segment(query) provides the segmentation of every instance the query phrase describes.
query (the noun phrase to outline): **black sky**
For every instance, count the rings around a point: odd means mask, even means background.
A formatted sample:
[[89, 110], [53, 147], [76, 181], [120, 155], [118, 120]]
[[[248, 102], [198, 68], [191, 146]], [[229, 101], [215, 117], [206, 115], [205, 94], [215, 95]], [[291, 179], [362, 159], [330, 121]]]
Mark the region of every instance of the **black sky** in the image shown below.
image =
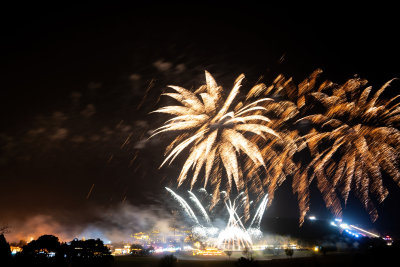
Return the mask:
[[[179, 162], [168, 168], [158, 169], [167, 140], [156, 140], [147, 143], [148, 131], [161, 124], [161, 119], [147, 114], [159, 105], [158, 97], [168, 83], [189, 87], [199, 85], [203, 80], [203, 69], [209, 70], [219, 82], [228, 87], [241, 72], [247, 76], [245, 87], [249, 88], [262, 74], [267, 83], [281, 72], [298, 80], [303, 79], [316, 68], [323, 68], [325, 77], [340, 83], [356, 74], [369, 80], [371, 85], [378, 87], [388, 80], [399, 76], [398, 11], [392, 6], [364, 6], [352, 7], [341, 5], [314, 6], [310, 5], [298, 6], [283, 5], [279, 8], [248, 1], [240, 3], [203, 1], [195, 4], [147, 2], [141, 3], [74, 5], [60, 2], [50, 5], [38, 4], [2, 6], [1, 34], [0, 146], [0, 223], [23, 219], [36, 214], [52, 214], [61, 221], [80, 223], [92, 220], [95, 215], [91, 213], [94, 207], [111, 207], [125, 201], [138, 205], [158, 202], [164, 193], [163, 186], [172, 184], [178, 173]], [[390, 196], [380, 207], [380, 218], [374, 226], [382, 231], [397, 232], [400, 219], [396, 209], [400, 196], [400, 189], [389, 180]], [[288, 183], [280, 189], [268, 216], [296, 217], [297, 213], [296, 201]], [[368, 216], [357, 201], [350, 201], [344, 214], [369, 226]], [[312, 203], [312, 212], [329, 216], [318, 193]], [[91, 196], [86, 200], [91, 184], [95, 184]]]

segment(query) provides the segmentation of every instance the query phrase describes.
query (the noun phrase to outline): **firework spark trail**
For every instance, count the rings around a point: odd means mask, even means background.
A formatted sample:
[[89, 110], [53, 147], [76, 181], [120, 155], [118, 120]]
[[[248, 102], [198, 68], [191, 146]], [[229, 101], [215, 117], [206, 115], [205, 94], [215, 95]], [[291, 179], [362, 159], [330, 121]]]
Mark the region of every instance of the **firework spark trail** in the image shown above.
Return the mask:
[[177, 100], [181, 105], [163, 107], [153, 112], [169, 114], [175, 116], [154, 132], [153, 136], [165, 132], [176, 131], [181, 132], [167, 149], [165, 159], [161, 166], [169, 162], [169, 164], [185, 149], [190, 148], [190, 152], [178, 178], [179, 187], [186, 179], [190, 170], [194, 169], [191, 181], [191, 189], [197, 181], [203, 167], [205, 171], [204, 180], [204, 188], [210, 183], [214, 190], [212, 207], [218, 202], [222, 178], [221, 167], [225, 169], [228, 186], [228, 195], [234, 184], [238, 191], [246, 190], [248, 181], [243, 177], [238, 157], [240, 152], [247, 156], [256, 167], [265, 167], [263, 158], [256, 144], [245, 137], [245, 133], [262, 137], [271, 136], [278, 137], [280, 136], [264, 123], [271, 121], [261, 113], [266, 109], [260, 104], [273, 101], [269, 98], [263, 98], [256, 101], [244, 104], [240, 102], [234, 107], [234, 101], [238, 94], [244, 75], [240, 75], [236, 80], [234, 86], [225, 100], [222, 96], [222, 88], [218, 86], [213, 77], [206, 70], [206, 84], [193, 92], [177, 86], [168, 86], [176, 92], [163, 94]]
[[193, 211], [184, 199], [177, 194], [173, 191], [167, 187], [165, 187], [167, 191], [171, 193], [174, 198], [179, 202], [181, 206], [193, 221], [197, 224], [199, 224], [199, 222], [196, 216]]
[[92, 185], [86, 197], [86, 199], [89, 199], [90, 196], [95, 185], [96, 184], [92, 184]]
[[122, 149], [129, 143], [130, 139], [131, 138], [133, 133], [130, 133], [121, 146], [120, 149]]
[[[355, 78], [349, 80], [341, 86], [336, 85], [326, 90], [322, 86], [318, 92], [311, 93], [315, 100], [323, 105], [326, 111], [322, 113], [303, 117], [298, 121], [309, 120], [314, 126], [314, 131], [304, 137], [310, 150], [314, 152], [315, 159], [310, 163], [327, 206], [332, 206], [335, 212], [341, 212], [341, 205], [336, 198], [336, 191], [340, 192], [346, 204], [350, 190], [353, 190], [368, 212], [372, 221], [376, 220], [378, 216], [376, 208], [369, 195], [374, 194], [380, 203], [386, 198], [388, 192], [382, 181], [382, 171], [388, 173], [400, 186], [400, 169], [396, 163], [400, 141], [400, 131], [393, 126], [400, 123], [400, 104], [392, 105], [399, 95], [389, 100], [379, 100], [380, 96], [389, 85], [391, 80], [377, 90], [373, 96], [369, 97], [372, 87], [362, 88], [367, 84], [366, 80]], [[330, 142], [332, 144], [324, 152], [319, 151], [319, 147]], [[332, 91], [330, 96], [327, 91]]]
[[155, 83], [154, 79], [151, 79], [146, 89], [143, 97], [137, 107], [136, 110], [139, 110], [145, 102], [149, 93], [149, 91], [153, 88]]
[[[400, 167], [398, 163], [400, 142], [400, 94], [386, 101], [379, 98], [392, 81], [385, 84], [372, 95], [372, 86], [366, 87], [367, 81], [359, 78], [350, 79], [340, 86], [328, 80], [318, 84], [317, 79], [322, 72], [319, 68], [306, 79], [297, 85], [292, 78], [287, 79], [280, 74], [269, 87], [259, 83], [250, 90], [245, 99], [245, 103], [234, 103], [244, 76], [239, 76], [225, 101], [222, 95], [222, 91], [210, 74], [206, 71], [206, 84], [193, 93], [180, 87], [171, 87], [176, 92], [165, 94], [178, 101], [180, 105], [161, 108], [154, 112], [166, 113], [175, 116], [156, 130], [155, 134], [172, 131], [176, 131], [180, 133], [167, 149], [164, 164], [173, 161], [184, 149], [189, 149], [189, 155], [178, 178], [178, 185], [182, 184], [193, 169], [192, 189], [204, 167], [204, 188], [209, 183], [214, 190], [212, 208], [219, 199], [221, 187], [226, 186], [226, 194], [228, 198], [234, 185], [238, 191], [255, 193], [258, 197], [257, 201], [264, 197], [264, 187], [268, 194], [267, 207], [272, 203], [276, 189], [285, 181], [287, 176], [291, 176], [293, 193], [297, 195], [300, 214], [299, 220], [301, 225], [309, 209], [310, 187], [311, 182], [315, 181], [327, 207], [337, 216], [341, 216], [342, 208], [338, 193], [346, 203], [351, 190], [356, 194], [374, 222], [378, 216], [375, 205], [371, 199], [373, 194], [380, 203], [386, 198], [388, 191], [382, 182], [382, 172], [388, 174], [400, 187]], [[243, 167], [237, 161], [241, 152], [247, 160]], [[294, 158], [302, 153], [307, 153], [307, 157], [299, 159]], [[227, 185], [224, 178], [221, 170], [225, 168]], [[249, 202], [247, 198], [245, 210], [249, 210]], [[253, 225], [260, 219], [252, 218]], [[271, 97], [281, 101], [270, 101]], [[246, 222], [249, 215], [245, 215]]]
[[263, 97], [281, 99], [272, 103], [263, 103], [263, 107], [265, 108], [270, 120], [266, 125], [274, 130], [281, 138], [270, 139], [268, 135], [265, 139], [258, 136], [252, 137], [251, 141], [257, 144], [263, 157], [266, 166], [266, 170], [262, 172], [249, 161], [246, 162], [245, 169], [247, 175], [252, 182], [251, 187], [252, 191], [257, 193], [260, 200], [263, 196], [265, 187], [268, 194], [268, 198], [267, 207], [272, 203], [276, 189], [285, 181], [287, 176], [293, 176], [293, 192], [298, 193], [300, 212], [304, 212], [303, 197], [307, 191], [302, 190], [307, 182], [304, 180], [296, 179], [296, 174], [300, 166], [293, 161], [293, 157], [304, 143], [297, 129], [292, 126], [294, 122], [304, 111], [309, 109], [311, 105], [305, 104], [297, 100], [300, 98], [306, 100], [305, 95], [313, 89], [308, 86], [314, 84], [320, 70], [317, 70], [298, 86], [294, 83], [292, 78], [287, 79], [282, 75], [278, 75], [271, 85], [266, 85], [262, 83], [256, 85], [247, 94], [246, 99], [251, 100]]
[[268, 202], [268, 195], [269, 194], [265, 195], [258, 208], [250, 224], [249, 228], [251, 228], [252, 227], [254, 222], [256, 222], [256, 229], [260, 229], [260, 224], [265, 210]]
[[[223, 197], [225, 206], [229, 216], [225, 228], [221, 229], [214, 227], [210, 218], [208, 226], [205, 226], [200, 223], [193, 220], [195, 223], [192, 228], [192, 232], [196, 235], [208, 245], [215, 246], [221, 249], [240, 250], [244, 248], [251, 248], [253, 244], [252, 237], [257, 238], [261, 237], [262, 233], [259, 228], [257, 229], [249, 227], [247, 230], [245, 227], [242, 218], [238, 213], [243, 205], [243, 201], [246, 200], [247, 196], [243, 196], [244, 192], [239, 193], [233, 200], [229, 199], [226, 192], [222, 190], [221, 194]], [[192, 213], [189, 204], [180, 196], [168, 188], [166, 188], [178, 202], [187, 215], [191, 218], [196, 215]], [[257, 211], [252, 221], [256, 221], [258, 223], [262, 219], [262, 215], [266, 206], [267, 197], [265, 196], [257, 209]], [[194, 201], [194, 197], [198, 200], [192, 192], [188, 191], [190, 197], [199, 208], [203, 216], [209, 218], [207, 213], [200, 201]], [[203, 188], [203, 192], [207, 193]]]
[[204, 218], [209, 225], [211, 223], [211, 221], [205, 209], [196, 196], [190, 191], [187, 192], [191, 195], [190, 198], [197, 206], [200, 210]]
[[[260, 175], [255, 167], [250, 162], [245, 169], [256, 187], [266, 186], [270, 201], [268, 205], [273, 201], [275, 191], [288, 175], [293, 177], [292, 189], [297, 195], [300, 212], [300, 224], [302, 224], [309, 209], [309, 187], [314, 178], [328, 208], [336, 215], [340, 216], [342, 208], [336, 193], [340, 193], [346, 204], [350, 191], [353, 189], [374, 222], [378, 215], [374, 204], [371, 200], [372, 193], [381, 203], [389, 193], [382, 183], [382, 171], [388, 174], [400, 185], [400, 169], [398, 163], [400, 140], [400, 132], [397, 128], [400, 124], [400, 94], [386, 101], [379, 98], [392, 81], [387, 82], [371, 96], [372, 86], [366, 87], [367, 81], [359, 78], [350, 79], [340, 86], [328, 80], [318, 84], [317, 79], [323, 70], [317, 69], [306, 79], [297, 85], [292, 78], [287, 79], [281, 74], [268, 86], [261, 84], [253, 87], [246, 96], [248, 100], [266, 97], [282, 100], [263, 106], [272, 122], [266, 124], [280, 135], [282, 139], [264, 140], [256, 136], [251, 139], [259, 146], [267, 168], [266, 172]], [[294, 162], [292, 158], [300, 152], [304, 152], [306, 148], [310, 150], [311, 162], [302, 161]], [[299, 133], [300, 122], [314, 126], [308, 133]], [[317, 113], [312, 109], [318, 105], [324, 108], [323, 112]], [[294, 129], [291, 125], [298, 125]]]
[[225, 205], [229, 213], [229, 217], [228, 222], [226, 228], [222, 230], [218, 236], [217, 242], [217, 246], [223, 249], [239, 249], [247, 247], [247, 248], [251, 248], [253, 243], [249, 234], [245, 228], [241, 220], [236, 211], [238, 207], [236, 205], [236, 200], [243, 194], [239, 194], [232, 203], [229, 198], [227, 202], [225, 199]]
[[228, 211], [230, 215], [230, 218], [229, 218], [227, 227], [234, 225], [238, 226], [243, 230], [245, 230], [245, 228], [240, 217], [239, 216], [236, 211], [237, 211], [238, 207], [236, 204], [236, 200], [239, 198], [242, 193], [241, 193], [234, 199], [233, 204], [230, 199], [227, 201], [225, 201], [225, 204]]

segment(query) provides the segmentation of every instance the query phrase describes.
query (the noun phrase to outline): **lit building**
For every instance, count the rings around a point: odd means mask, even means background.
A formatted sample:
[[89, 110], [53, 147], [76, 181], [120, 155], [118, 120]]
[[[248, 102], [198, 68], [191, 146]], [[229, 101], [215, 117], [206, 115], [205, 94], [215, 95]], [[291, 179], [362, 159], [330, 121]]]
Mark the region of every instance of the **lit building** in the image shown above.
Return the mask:
[[17, 246], [10, 246], [10, 248], [12, 255], [14, 255], [20, 252], [22, 252], [22, 248]]

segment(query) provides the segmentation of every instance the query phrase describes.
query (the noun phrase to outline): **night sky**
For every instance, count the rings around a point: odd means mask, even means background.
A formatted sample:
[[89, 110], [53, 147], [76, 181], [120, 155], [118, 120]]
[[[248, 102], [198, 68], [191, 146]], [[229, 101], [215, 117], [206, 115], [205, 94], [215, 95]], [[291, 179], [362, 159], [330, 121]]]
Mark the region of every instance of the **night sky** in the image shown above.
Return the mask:
[[[299, 82], [317, 68], [323, 69], [325, 78], [341, 83], [357, 74], [376, 87], [399, 75], [398, 15], [394, 7], [386, 6], [351, 7], [334, 5], [293, 7], [283, 5], [279, 8], [245, 1], [241, 4], [202, 2], [191, 4], [144, 1], [148, 3], [75, 5], [58, 3], [49, 6], [39, 4], [3, 6], [1, 13], [0, 146], [0, 224], [8, 224], [16, 228], [34, 215], [48, 215], [64, 225], [89, 223], [96, 220], [99, 212], [126, 203], [145, 209], [147, 205], [162, 205], [165, 195], [164, 186], [176, 187], [175, 181], [184, 160], [176, 161], [169, 167], [158, 168], [162, 161], [163, 151], [171, 138], [147, 140], [151, 130], [161, 125], [165, 117], [148, 114], [167, 101], [159, 96], [170, 83], [192, 89], [203, 83], [205, 69], [211, 72], [219, 83], [229, 89], [240, 72], [247, 76], [243, 88], [248, 90], [263, 75], [263, 82], [270, 82], [281, 72]], [[373, 225], [357, 200], [351, 198], [344, 215], [353, 222], [399, 236], [400, 217], [398, 213], [400, 190], [390, 178], [386, 180], [390, 194], [383, 204], [379, 205], [380, 219]], [[296, 217], [298, 213], [296, 199], [291, 192], [289, 180], [278, 191], [273, 204], [264, 216]], [[312, 197], [311, 213], [321, 216], [332, 216], [324, 207], [322, 197], [314, 187]], [[389, 90], [394, 94], [398, 92], [400, 84], [395, 82]]]

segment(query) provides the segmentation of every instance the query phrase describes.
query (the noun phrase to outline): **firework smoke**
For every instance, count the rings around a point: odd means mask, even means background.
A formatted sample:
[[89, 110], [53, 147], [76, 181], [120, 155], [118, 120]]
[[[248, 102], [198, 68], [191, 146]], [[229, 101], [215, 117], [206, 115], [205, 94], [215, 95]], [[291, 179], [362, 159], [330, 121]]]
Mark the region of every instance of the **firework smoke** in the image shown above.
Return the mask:
[[[235, 197], [233, 201], [227, 197], [227, 193], [224, 191], [220, 193], [224, 199], [224, 204], [228, 213], [228, 220], [222, 223], [220, 227], [216, 227], [215, 222], [211, 222], [210, 218], [205, 209], [193, 192], [188, 191], [190, 198], [199, 209], [203, 220], [199, 219], [184, 199], [169, 188], [166, 189], [180, 205], [182, 209], [192, 223], [192, 233], [195, 237], [196, 240], [199, 240], [204, 244], [217, 247], [224, 250], [241, 250], [244, 248], [251, 248], [253, 245], [253, 239], [259, 239], [262, 237], [262, 233], [260, 229], [260, 223], [267, 205], [268, 199], [268, 195], [264, 196], [248, 228], [247, 229], [242, 221], [243, 216], [238, 215], [239, 211], [244, 211], [243, 208], [248, 197], [242, 192]], [[222, 219], [219, 215], [218, 220]]]

